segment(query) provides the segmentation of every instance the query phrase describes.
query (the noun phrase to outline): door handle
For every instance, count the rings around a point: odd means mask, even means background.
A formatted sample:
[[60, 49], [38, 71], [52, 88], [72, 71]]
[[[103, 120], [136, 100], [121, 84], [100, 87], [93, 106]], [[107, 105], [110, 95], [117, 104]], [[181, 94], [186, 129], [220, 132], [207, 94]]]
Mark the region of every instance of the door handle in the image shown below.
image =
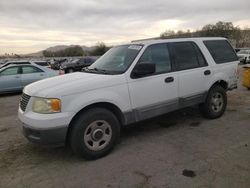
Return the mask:
[[165, 80], [166, 83], [169, 83], [174, 81], [174, 78], [172, 77], [167, 77]]
[[206, 70], [205, 72], [204, 70], [204, 75], [210, 75], [211, 73], [211, 71], [210, 70]]
[[15, 78], [20, 78], [20, 76], [15, 76]]

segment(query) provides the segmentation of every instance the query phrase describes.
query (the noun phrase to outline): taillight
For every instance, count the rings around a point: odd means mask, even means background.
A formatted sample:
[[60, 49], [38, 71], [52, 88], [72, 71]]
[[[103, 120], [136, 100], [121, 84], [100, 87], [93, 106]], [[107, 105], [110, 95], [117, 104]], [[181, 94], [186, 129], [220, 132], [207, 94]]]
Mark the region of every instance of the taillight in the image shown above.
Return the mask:
[[235, 71], [235, 75], [237, 78], [238, 79], [239, 79], [240, 71], [238, 67], [237, 67]]
[[59, 75], [64, 75], [65, 74], [64, 70], [59, 70]]

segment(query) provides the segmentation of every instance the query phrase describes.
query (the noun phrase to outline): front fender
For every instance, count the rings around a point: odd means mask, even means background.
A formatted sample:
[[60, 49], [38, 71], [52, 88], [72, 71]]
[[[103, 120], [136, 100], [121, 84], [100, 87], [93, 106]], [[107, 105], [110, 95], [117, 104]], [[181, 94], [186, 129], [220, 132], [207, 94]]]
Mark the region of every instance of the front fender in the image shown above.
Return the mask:
[[110, 87], [102, 89], [94, 90], [76, 94], [72, 96], [72, 95], [68, 96], [64, 96], [62, 102], [63, 100], [62, 107], [62, 111], [65, 111], [77, 113], [84, 108], [92, 104], [104, 102], [110, 103], [115, 105], [116, 106], [123, 112], [129, 111], [131, 108], [128, 90], [126, 86], [122, 85], [120, 86]]

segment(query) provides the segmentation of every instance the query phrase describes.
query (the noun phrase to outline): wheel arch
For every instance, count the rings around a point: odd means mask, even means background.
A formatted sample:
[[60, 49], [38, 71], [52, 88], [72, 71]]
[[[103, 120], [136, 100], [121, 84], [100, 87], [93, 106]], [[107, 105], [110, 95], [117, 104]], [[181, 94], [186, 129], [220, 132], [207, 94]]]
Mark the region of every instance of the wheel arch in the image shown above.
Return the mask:
[[219, 80], [218, 80], [212, 84], [210, 88], [211, 88], [216, 85], [218, 85], [225, 89], [226, 91], [228, 88], [228, 82], [223, 79]]
[[124, 125], [125, 123], [125, 117], [123, 113], [119, 107], [112, 103], [108, 102], [97, 102], [86, 106], [76, 113], [72, 119], [68, 127], [68, 129], [66, 137], [66, 143], [68, 143], [73, 125], [79, 115], [84, 112], [91, 109], [96, 108], [103, 108], [108, 110], [112, 112], [117, 117], [119, 122], [120, 122], [120, 125]]

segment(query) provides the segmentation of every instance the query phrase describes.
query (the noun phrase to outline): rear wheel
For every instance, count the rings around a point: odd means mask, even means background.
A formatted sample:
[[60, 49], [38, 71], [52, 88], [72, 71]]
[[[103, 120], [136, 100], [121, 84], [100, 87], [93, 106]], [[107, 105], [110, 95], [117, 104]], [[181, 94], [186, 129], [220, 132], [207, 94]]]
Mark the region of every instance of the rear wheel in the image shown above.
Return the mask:
[[227, 97], [226, 92], [224, 88], [218, 85], [215, 85], [209, 90], [205, 103], [200, 104], [200, 110], [203, 115], [208, 118], [213, 119], [221, 117], [224, 113], [227, 105]]
[[94, 108], [80, 114], [72, 126], [73, 126], [70, 137], [70, 144], [73, 151], [77, 154], [84, 158], [89, 159], [96, 159], [106, 155], [111, 151], [119, 139], [120, 133], [120, 126], [119, 122], [113, 113], [105, 109], [101, 108]]

